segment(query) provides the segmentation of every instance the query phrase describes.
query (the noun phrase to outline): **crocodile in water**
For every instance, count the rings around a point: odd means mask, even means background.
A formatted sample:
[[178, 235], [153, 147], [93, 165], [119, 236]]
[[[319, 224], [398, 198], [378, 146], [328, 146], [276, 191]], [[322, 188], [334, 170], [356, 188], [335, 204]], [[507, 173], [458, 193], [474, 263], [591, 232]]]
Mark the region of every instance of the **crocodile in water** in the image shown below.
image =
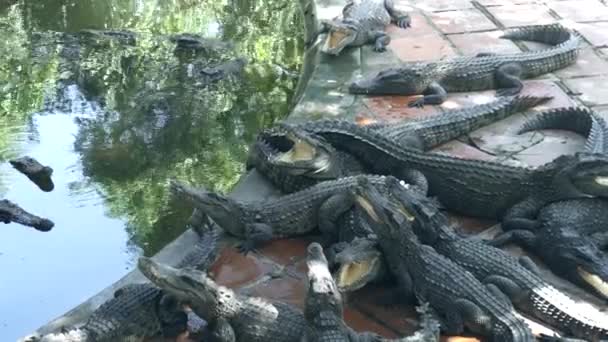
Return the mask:
[[8, 200], [0, 200], [0, 222], [7, 224], [13, 222], [23, 225], [35, 228], [36, 230], [43, 231], [50, 231], [54, 226], [54, 222], [48, 219], [37, 216], [28, 212], [16, 204]]
[[428, 302], [439, 316], [443, 330], [449, 334], [460, 334], [467, 328], [476, 334], [486, 336], [489, 341], [534, 341], [532, 333], [524, 321], [516, 315], [512, 306], [505, 297], [496, 295], [464, 268], [438, 253], [431, 246], [420, 244], [413, 230], [415, 218], [406, 205], [384, 196], [374, 188], [372, 184], [361, 178], [360, 186], [354, 192], [357, 205], [363, 209], [372, 228], [378, 236], [378, 241], [392, 271], [407, 294], [416, 296], [420, 302]]
[[558, 24], [519, 27], [507, 30], [503, 38], [534, 41], [555, 45], [544, 50], [505, 54], [482, 53], [475, 56], [462, 56], [428, 62], [415, 62], [381, 71], [375, 76], [352, 83], [349, 88], [350, 93], [377, 95], [423, 95], [422, 97], [409, 103], [409, 107], [429, 104], [439, 104], [445, 101], [448, 92], [474, 91], [492, 89], [497, 89], [499, 95], [515, 95], [523, 89], [522, 79], [533, 78], [546, 73], [563, 68], [575, 62], [579, 52], [580, 36]]
[[25, 175], [42, 190], [46, 192], [51, 192], [54, 188], [54, 184], [51, 178], [53, 171], [51, 167], [40, 164], [37, 160], [33, 158], [28, 156], [17, 158], [8, 161], [17, 170]]

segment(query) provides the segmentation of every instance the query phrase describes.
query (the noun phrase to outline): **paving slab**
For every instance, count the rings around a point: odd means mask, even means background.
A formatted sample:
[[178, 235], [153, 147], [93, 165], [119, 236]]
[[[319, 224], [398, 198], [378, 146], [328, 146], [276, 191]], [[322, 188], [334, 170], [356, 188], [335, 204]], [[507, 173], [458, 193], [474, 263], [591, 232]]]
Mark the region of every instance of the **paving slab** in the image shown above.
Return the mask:
[[564, 80], [565, 85], [585, 104], [590, 106], [603, 105], [608, 104], [608, 76], [595, 76], [583, 78]]
[[474, 8], [473, 2], [470, 0], [428, 0], [426, 1], [418, 1], [414, 4], [416, 8], [426, 12], [434, 12], [441, 11], [454, 10]]
[[457, 33], [490, 30], [496, 29], [496, 25], [481, 12], [477, 9], [473, 8], [474, 9], [468, 9], [453, 11], [449, 11], [433, 13], [429, 15], [434, 24], [444, 33]]
[[501, 6], [487, 7], [487, 11], [505, 27], [510, 27], [527, 25], [546, 24], [558, 21], [549, 13], [549, 8], [542, 4], [533, 3], [529, 4], [506, 4]]
[[576, 25], [575, 28], [587, 41], [595, 47], [608, 46], [608, 22], [597, 22], [593, 23], [585, 23]]
[[547, 3], [548, 7], [558, 14], [561, 18], [568, 19], [578, 22], [608, 20], [608, 7], [606, 6], [598, 0], [566, 0], [562, 1], [548, 1]]
[[451, 34], [447, 36], [448, 38], [460, 53], [464, 55], [474, 55], [480, 52], [507, 53], [514, 53], [521, 52], [521, 49], [515, 44], [511, 40], [498, 38], [503, 34], [503, 31], [495, 30], [494, 31], [466, 33], [462, 34]]

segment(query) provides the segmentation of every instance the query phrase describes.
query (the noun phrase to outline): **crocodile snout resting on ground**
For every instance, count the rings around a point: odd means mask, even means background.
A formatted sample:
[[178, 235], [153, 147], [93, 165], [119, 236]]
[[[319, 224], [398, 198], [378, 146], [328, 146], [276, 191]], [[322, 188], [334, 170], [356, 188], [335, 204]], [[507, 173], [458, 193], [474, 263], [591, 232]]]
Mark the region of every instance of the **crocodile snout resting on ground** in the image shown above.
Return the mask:
[[305, 300], [305, 308], [304, 313], [307, 324], [306, 337], [301, 342], [387, 342], [391, 341], [400, 342], [428, 342], [439, 341], [439, 322], [434, 318], [434, 313], [426, 302], [416, 309], [421, 315], [421, 329], [408, 337], [393, 339], [384, 338], [374, 333], [366, 332], [358, 333], [344, 323], [343, 312], [343, 302], [341, 294], [329, 271], [328, 263], [321, 245], [317, 243], [311, 243], [307, 249], [307, 274], [309, 286]]
[[578, 56], [580, 39], [578, 34], [557, 24], [518, 27], [507, 30], [502, 38], [534, 41], [555, 45], [544, 50], [507, 54], [482, 53], [475, 56], [464, 56], [434, 61], [410, 63], [380, 71], [377, 75], [352, 83], [349, 88], [349, 93], [372, 95], [423, 95], [422, 97], [407, 104], [411, 107], [429, 104], [440, 104], [444, 102], [448, 92], [458, 92], [497, 89], [498, 95], [516, 95], [524, 88], [521, 79], [528, 79], [563, 68], [575, 62]]
[[[532, 333], [524, 321], [517, 316], [510, 302], [503, 296], [497, 295], [480, 282], [475, 276], [456, 263], [438, 253], [430, 246], [421, 244], [413, 230], [416, 221], [415, 212], [408, 201], [399, 201], [392, 196], [388, 197], [381, 194], [372, 184], [361, 178], [359, 184], [353, 193], [357, 206], [363, 210], [370, 225], [377, 235], [379, 244], [391, 270], [406, 294], [415, 296], [419, 301], [428, 302], [440, 317], [442, 329], [449, 334], [461, 334], [467, 328], [477, 334], [488, 337], [490, 341], [529, 342], [535, 341]], [[405, 195], [418, 195], [402, 189]], [[398, 184], [398, 180], [394, 179], [392, 184]], [[394, 191], [402, 191], [401, 187]]]
[[347, 47], [356, 47], [368, 44], [373, 44], [375, 51], [380, 52], [385, 51], [387, 46], [390, 42], [390, 38], [385, 31], [385, 27], [392, 22], [399, 27], [404, 29], [410, 26], [411, 18], [405, 13], [396, 9], [393, 0], [349, 0], [342, 11], [342, 18], [321, 22], [322, 28], [313, 38], [315, 41], [319, 34], [326, 33], [328, 34], [320, 51], [332, 55], [338, 55]]

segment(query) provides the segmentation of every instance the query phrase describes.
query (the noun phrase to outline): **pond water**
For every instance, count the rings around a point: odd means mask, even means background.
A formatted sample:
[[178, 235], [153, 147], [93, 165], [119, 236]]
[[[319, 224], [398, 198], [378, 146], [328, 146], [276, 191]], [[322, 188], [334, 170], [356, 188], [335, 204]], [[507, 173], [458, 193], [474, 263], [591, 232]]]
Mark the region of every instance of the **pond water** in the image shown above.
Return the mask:
[[[152, 255], [183, 231], [192, 208], [169, 199], [167, 192], [167, 179], [175, 178], [220, 191], [229, 191], [243, 172], [248, 147], [259, 130], [287, 114], [301, 63], [303, 33], [297, 2], [289, 0], [234, 1], [164, 0], [52, 0], [40, 1], [18, 0], [0, 2], [0, 97], [0, 195], [33, 213], [54, 220], [55, 228], [46, 233], [12, 223], [0, 226], [0, 341], [13, 341], [83, 301], [133, 269], [138, 255]], [[54, 191], [44, 193], [7, 163], [9, 159], [26, 154], [53, 168]], [[179, 37], [180, 33], [197, 34], [205, 38]]]

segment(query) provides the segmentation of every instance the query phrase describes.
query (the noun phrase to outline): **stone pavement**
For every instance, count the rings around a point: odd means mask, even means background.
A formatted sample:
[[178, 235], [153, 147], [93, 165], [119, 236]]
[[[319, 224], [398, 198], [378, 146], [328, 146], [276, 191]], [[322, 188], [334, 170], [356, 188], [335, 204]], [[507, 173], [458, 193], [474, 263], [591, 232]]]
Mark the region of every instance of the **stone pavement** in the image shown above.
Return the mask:
[[[578, 30], [585, 38], [584, 47], [576, 65], [525, 83], [524, 94], [551, 95], [555, 99], [535, 110], [575, 105], [584, 105], [608, 114], [608, 7], [599, 0], [568, 0], [562, 1], [502, 0], [423, 0], [417, 1], [395, 0], [398, 6], [412, 14], [412, 27], [404, 30], [391, 25], [388, 29], [392, 40], [386, 53], [374, 53], [370, 47], [349, 50], [339, 57], [316, 56], [311, 78], [289, 120], [295, 122], [330, 116], [345, 117], [364, 123], [379, 120], [388, 121], [434, 115], [448, 109], [492, 101], [495, 91], [453, 94], [440, 106], [429, 106], [422, 109], [408, 108], [406, 104], [414, 98], [401, 96], [366, 97], [347, 94], [346, 89], [349, 82], [359, 76], [372, 74], [383, 68], [403, 62], [439, 59], [445, 57], [474, 54], [478, 52], [515, 52], [541, 48], [540, 44], [524, 43], [498, 39], [503, 29], [513, 26], [557, 22]], [[304, 254], [310, 239], [290, 239], [272, 242], [257, 253], [246, 257], [238, 254], [234, 248], [226, 248], [211, 272], [218, 282], [246, 293], [288, 302], [302, 307], [306, 288]], [[579, 136], [561, 131], [546, 131], [516, 136], [514, 132], [527, 116], [520, 114], [478, 130], [465, 137], [441, 146], [437, 150], [469, 158], [484, 159], [537, 166], [561, 154], [582, 150], [584, 139]], [[373, 331], [389, 337], [411, 333], [416, 327], [415, 315], [412, 307], [383, 307], [376, 304], [374, 298], [383, 288], [369, 287], [349, 296], [350, 302], [345, 313], [347, 323], [355, 329]], [[494, 222], [453, 216], [467, 232], [495, 233], [498, 228]], [[316, 2], [318, 19], [330, 19], [340, 14], [344, 1], [321, 1]], [[581, 291], [552, 277], [559, 287], [566, 288], [576, 295], [585, 296]], [[443, 337], [451, 341], [473, 341], [477, 339], [468, 337]], [[542, 326], [533, 325], [534, 331], [542, 331]], [[517, 249], [511, 249], [515, 253], [522, 253]]]
[[[575, 65], [534, 80], [525, 81], [524, 94], [552, 95], [554, 100], [534, 110], [575, 105], [583, 105], [608, 114], [608, 8], [605, 1], [593, 0], [536, 1], [532, 0], [422, 0], [416, 1], [394, 0], [399, 7], [412, 13], [412, 27], [405, 30], [392, 26], [388, 28], [392, 41], [386, 53], [374, 53], [370, 47], [351, 49], [336, 58], [316, 53], [318, 45], [306, 51], [305, 63], [289, 121], [296, 122], [331, 116], [352, 119], [362, 123], [379, 120], [391, 121], [437, 114], [447, 109], [492, 101], [495, 91], [453, 94], [440, 106], [428, 106], [423, 109], [407, 108], [406, 104], [414, 97], [391, 96], [377, 97], [352, 96], [345, 91], [349, 83], [362, 75], [368, 75], [403, 61], [433, 60], [462, 54], [467, 55], [479, 52], [515, 52], [539, 48], [539, 45], [498, 39], [502, 29], [519, 25], [558, 22], [578, 30], [585, 39], [583, 51]], [[242, 292], [288, 302], [302, 307], [306, 286], [305, 250], [312, 238], [274, 241], [255, 253], [243, 256], [232, 247], [226, 247], [210, 271], [217, 282]], [[583, 144], [581, 137], [561, 131], [548, 131], [518, 135], [514, 133], [526, 116], [519, 114], [478, 130], [464, 137], [441, 146], [437, 150], [465, 157], [539, 166], [561, 154], [582, 150]], [[384, 289], [370, 286], [351, 295], [345, 314], [347, 323], [358, 331], [373, 331], [391, 338], [410, 333], [417, 327], [413, 307], [383, 307], [376, 304], [375, 297]], [[110, 297], [114, 289], [126, 283], [144, 281], [139, 271], [133, 271], [114, 284], [64, 315], [41, 327], [39, 331], [53, 331], [62, 325], [82, 322], [94, 308]], [[339, 15], [346, 0], [301, 0], [307, 39], [311, 36], [320, 19], [330, 19]], [[260, 200], [278, 193], [254, 170], [243, 177], [232, 196], [244, 200]], [[193, 244], [193, 232], [188, 231], [157, 254], [154, 259], [174, 265]], [[466, 231], [472, 233], [492, 234], [500, 229], [494, 222], [454, 216]], [[592, 301], [590, 296], [546, 272], [557, 286], [568, 290], [572, 294]], [[443, 337], [451, 341], [474, 341], [478, 339], [463, 337]], [[542, 327], [532, 323], [535, 331], [542, 331]], [[512, 253], [522, 253], [518, 248], [511, 248]]]

